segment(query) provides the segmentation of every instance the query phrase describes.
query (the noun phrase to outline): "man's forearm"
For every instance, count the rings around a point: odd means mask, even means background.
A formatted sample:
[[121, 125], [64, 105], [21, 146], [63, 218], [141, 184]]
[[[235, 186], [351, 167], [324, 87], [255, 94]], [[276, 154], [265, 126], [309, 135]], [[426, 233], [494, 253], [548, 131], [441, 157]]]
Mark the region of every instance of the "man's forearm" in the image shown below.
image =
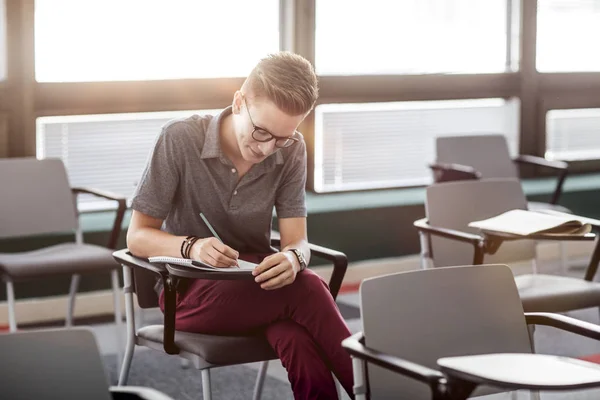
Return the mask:
[[162, 256], [181, 257], [180, 248], [186, 236], [176, 236], [154, 228], [144, 227], [135, 230], [134, 232], [128, 232], [127, 237], [127, 245], [129, 249], [135, 256], [147, 258], [153, 256]]

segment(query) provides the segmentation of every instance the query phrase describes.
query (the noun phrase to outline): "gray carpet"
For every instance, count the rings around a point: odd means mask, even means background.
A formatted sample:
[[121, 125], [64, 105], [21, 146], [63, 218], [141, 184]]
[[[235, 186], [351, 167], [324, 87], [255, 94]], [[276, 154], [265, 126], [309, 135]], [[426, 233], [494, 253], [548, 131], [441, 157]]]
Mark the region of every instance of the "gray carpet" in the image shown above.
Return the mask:
[[[195, 400], [202, 399], [201, 372], [193, 368], [182, 369], [179, 358], [166, 355], [157, 351], [149, 350], [136, 350], [134, 355], [129, 377], [128, 385], [145, 386], [159, 390], [177, 400]], [[245, 366], [230, 366], [211, 370], [212, 395], [214, 400], [246, 400], [252, 397], [257, 371]], [[272, 377], [266, 376], [262, 399], [267, 400], [280, 400], [293, 399], [290, 385]], [[116, 370], [116, 356], [109, 355], [104, 357], [104, 363], [112, 385], [116, 385], [118, 374]]]

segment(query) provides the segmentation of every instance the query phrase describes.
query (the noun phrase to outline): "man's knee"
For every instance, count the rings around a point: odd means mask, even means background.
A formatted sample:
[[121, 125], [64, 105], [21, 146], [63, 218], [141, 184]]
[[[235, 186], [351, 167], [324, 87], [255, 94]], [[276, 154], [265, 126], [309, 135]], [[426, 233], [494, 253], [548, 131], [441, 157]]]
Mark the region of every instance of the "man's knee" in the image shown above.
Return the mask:
[[307, 269], [297, 274], [295, 283], [293, 284], [304, 290], [311, 292], [329, 292], [329, 288], [327, 283], [318, 275], [314, 272], [308, 269]]

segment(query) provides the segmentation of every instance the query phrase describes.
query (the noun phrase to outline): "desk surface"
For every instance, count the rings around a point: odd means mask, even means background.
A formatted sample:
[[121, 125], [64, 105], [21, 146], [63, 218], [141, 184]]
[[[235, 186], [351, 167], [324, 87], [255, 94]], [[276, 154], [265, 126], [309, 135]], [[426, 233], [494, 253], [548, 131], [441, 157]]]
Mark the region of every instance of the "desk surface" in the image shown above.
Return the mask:
[[600, 365], [572, 358], [550, 355], [534, 354], [503, 353], [439, 358], [438, 364], [443, 372], [449, 376], [479, 384], [485, 384], [510, 389], [551, 390], [562, 390], [590, 388], [600, 386]]

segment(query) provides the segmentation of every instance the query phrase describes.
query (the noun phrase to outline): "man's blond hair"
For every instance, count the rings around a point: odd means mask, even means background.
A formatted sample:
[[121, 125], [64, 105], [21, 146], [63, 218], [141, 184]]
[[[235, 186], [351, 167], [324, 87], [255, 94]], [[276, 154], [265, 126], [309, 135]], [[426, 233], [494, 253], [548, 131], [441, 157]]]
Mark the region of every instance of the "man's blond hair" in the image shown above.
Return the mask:
[[249, 75], [242, 88], [251, 97], [264, 97], [271, 101], [281, 110], [287, 114], [294, 116], [308, 113], [313, 108], [318, 97], [318, 86], [316, 74], [310, 62], [301, 56], [287, 51], [277, 52], [260, 60]]

